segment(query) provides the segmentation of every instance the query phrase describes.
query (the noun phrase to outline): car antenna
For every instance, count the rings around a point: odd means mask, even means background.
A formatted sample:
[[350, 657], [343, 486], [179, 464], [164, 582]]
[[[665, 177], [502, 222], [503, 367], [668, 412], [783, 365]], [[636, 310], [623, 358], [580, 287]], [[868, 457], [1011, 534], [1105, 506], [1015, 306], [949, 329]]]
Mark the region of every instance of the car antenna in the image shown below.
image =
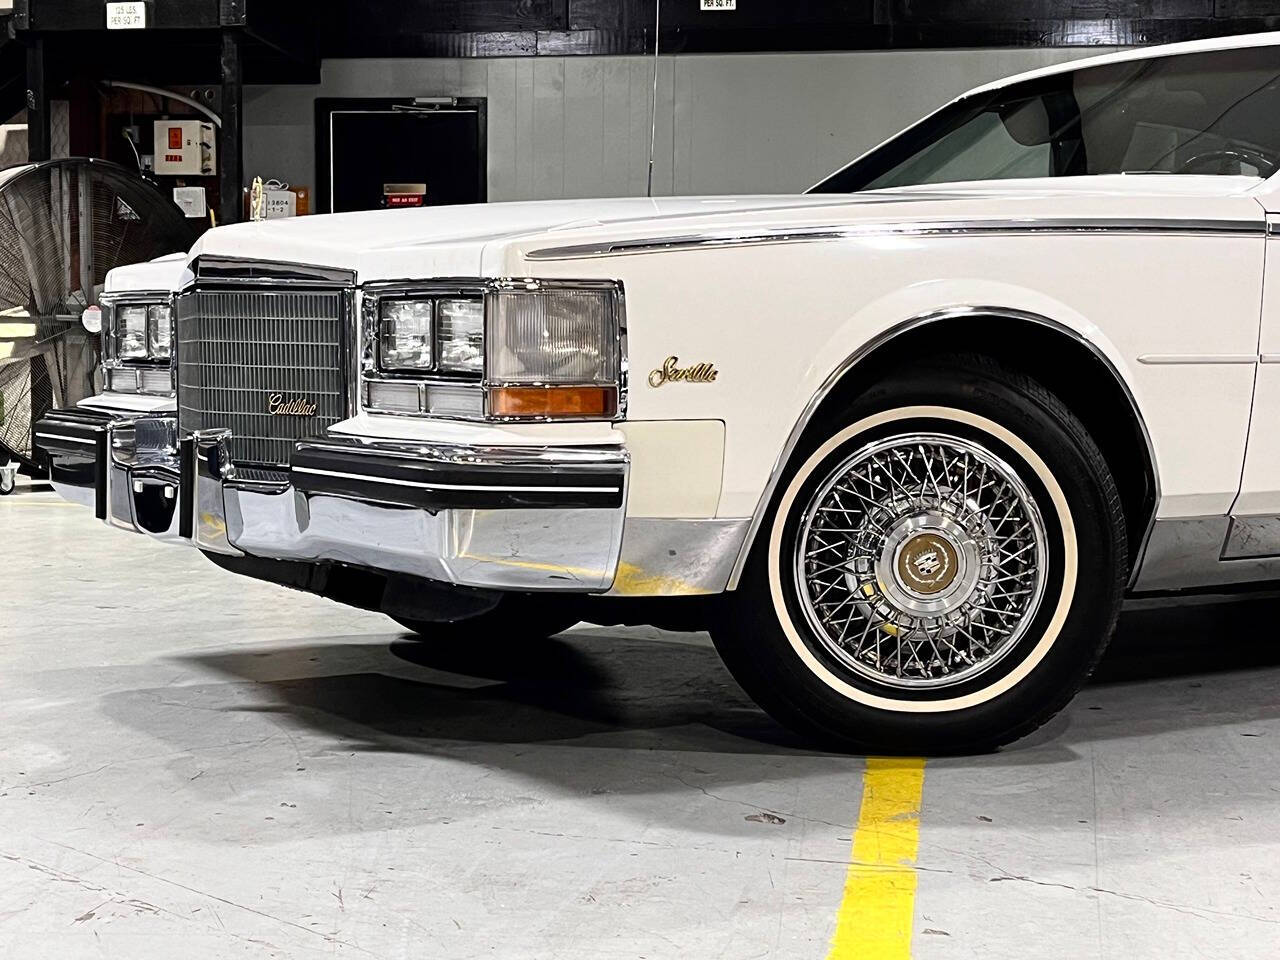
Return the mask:
[[656, 128], [656, 119], [659, 55], [660, 0], [654, 0], [655, 6], [655, 18], [651, 107], [651, 125], [648, 163], [646, 196], [652, 198]]

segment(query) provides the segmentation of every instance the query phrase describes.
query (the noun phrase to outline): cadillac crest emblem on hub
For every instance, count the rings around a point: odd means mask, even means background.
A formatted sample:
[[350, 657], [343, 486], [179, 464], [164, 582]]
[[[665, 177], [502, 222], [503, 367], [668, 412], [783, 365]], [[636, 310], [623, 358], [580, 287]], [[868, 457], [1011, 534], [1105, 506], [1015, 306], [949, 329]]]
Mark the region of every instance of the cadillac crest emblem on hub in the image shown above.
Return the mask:
[[288, 416], [311, 417], [315, 415], [317, 408], [315, 403], [301, 397], [285, 398], [282, 394], [276, 393], [270, 395], [268, 399], [268, 412], [273, 416]]

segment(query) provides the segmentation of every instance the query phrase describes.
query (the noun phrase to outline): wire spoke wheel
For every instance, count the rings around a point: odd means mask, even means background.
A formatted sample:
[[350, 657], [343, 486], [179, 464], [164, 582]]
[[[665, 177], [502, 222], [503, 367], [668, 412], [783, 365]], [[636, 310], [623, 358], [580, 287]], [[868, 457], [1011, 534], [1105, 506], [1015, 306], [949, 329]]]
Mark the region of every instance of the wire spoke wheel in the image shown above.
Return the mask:
[[836, 466], [819, 485], [804, 510], [794, 553], [795, 588], [806, 619], [823, 649], [851, 670], [876, 682], [900, 688], [934, 688], [964, 682], [992, 669], [1024, 636], [1044, 596], [1048, 556], [1046, 526], [1034, 499], [1013, 468], [981, 445], [956, 436], [923, 433], [896, 436], [870, 443]]

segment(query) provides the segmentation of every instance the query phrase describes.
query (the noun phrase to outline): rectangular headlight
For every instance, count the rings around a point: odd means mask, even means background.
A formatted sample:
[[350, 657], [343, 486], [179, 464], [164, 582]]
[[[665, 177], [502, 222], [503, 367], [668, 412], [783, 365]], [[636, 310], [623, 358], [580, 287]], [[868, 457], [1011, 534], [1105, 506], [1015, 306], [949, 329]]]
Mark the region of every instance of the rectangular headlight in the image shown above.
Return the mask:
[[441, 370], [459, 372], [482, 373], [484, 364], [484, 305], [481, 299], [442, 299], [437, 302], [437, 315], [438, 365]]
[[379, 354], [380, 364], [384, 369], [418, 371], [431, 369], [433, 362], [433, 301], [428, 299], [385, 299], [379, 305], [380, 322]]
[[138, 361], [156, 360], [167, 361], [171, 359], [173, 330], [172, 311], [168, 302], [137, 302], [116, 305], [108, 314], [111, 318], [111, 332], [115, 342], [116, 359]]
[[121, 359], [145, 360], [148, 356], [147, 314], [148, 307], [140, 304], [120, 305], [115, 312], [115, 333], [117, 347], [116, 354]]
[[173, 329], [171, 308], [168, 303], [148, 305], [147, 309], [147, 352], [151, 359], [170, 359], [171, 349]]

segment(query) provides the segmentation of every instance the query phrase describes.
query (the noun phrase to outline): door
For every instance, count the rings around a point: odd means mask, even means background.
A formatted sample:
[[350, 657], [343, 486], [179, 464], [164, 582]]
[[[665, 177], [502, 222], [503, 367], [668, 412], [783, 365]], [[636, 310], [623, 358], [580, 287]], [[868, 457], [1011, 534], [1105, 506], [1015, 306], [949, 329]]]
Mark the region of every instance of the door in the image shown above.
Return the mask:
[[[1250, 579], [1280, 579], [1280, 431], [1276, 428], [1280, 420], [1280, 172], [1274, 172], [1253, 194], [1266, 212], [1266, 231], [1262, 304], [1254, 396], [1240, 491], [1233, 508], [1222, 557], [1229, 567], [1251, 569]], [[1280, 137], [1276, 149], [1280, 154]]]
[[481, 98], [321, 99], [316, 101], [317, 201], [319, 212], [343, 212], [393, 206], [427, 206], [485, 202], [487, 177], [485, 100]]
[[[1194, 88], [1201, 103], [1218, 102], [1207, 122], [1196, 123], [1185, 147], [1192, 155], [1174, 169], [1187, 174], [1265, 178], [1256, 187], [1239, 186], [1237, 196], [1256, 200], [1265, 216], [1265, 240], [1260, 241], [1262, 282], [1257, 350], [1228, 358], [1251, 369], [1254, 384], [1239, 491], [1226, 518], [1202, 517], [1197, 528], [1215, 533], [1220, 522], [1223, 534], [1214, 537], [1217, 560], [1209, 576], [1199, 577], [1199, 585], [1280, 579], [1280, 409], [1280, 232], [1280, 122], [1280, 45], [1270, 44], [1221, 51], [1217, 56], [1218, 68], [1200, 75], [1195, 86], [1169, 83], [1166, 88], [1171, 103], [1190, 104], [1187, 94]], [[1225, 264], [1206, 263], [1205, 283], [1226, 275]], [[1190, 539], [1184, 531], [1182, 547], [1185, 560]]]
[[1280, 557], [1280, 431], [1276, 428], [1280, 419], [1280, 211], [1271, 212], [1280, 196], [1259, 197], [1268, 210], [1261, 319], [1253, 405], [1240, 493], [1232, 509], [1231, 531], [1223, 551], [1224, 560], [1251, 557]]

